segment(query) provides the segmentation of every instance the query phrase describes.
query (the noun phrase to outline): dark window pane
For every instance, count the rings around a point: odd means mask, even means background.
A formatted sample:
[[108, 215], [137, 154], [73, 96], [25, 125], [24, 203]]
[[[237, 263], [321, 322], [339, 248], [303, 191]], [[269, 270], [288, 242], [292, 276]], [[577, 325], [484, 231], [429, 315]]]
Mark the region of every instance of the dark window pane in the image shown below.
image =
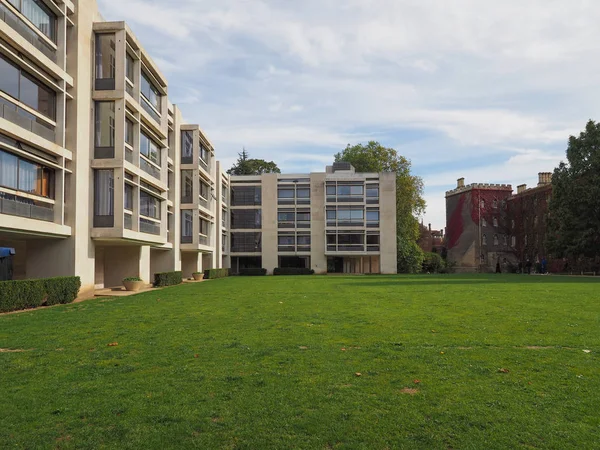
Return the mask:
[[124, 205], [125, 209], [132, 210], [133, 208], [133, 186], [129, 185], [130, 184], [125, 184], [124, 187], [125, 192], [124, 193]]
[[130, 145], [133, 146], [134, 140], [134, 126], [133, 122], [128, 119], [126, 119], [125, 128], [125, 142]]
[[26, 17], [43, 33], [53, 41], [56, 42], [56, 16], [39, 0], [22, 0], [22, 7], [21, 11], [25, 17]]
[[193, 199], [193, 171], [189, 170], [182, 170], [181, 173], [181, 195], [183, 203], [192, 203]]
[[142, 154], [151, 161], [160, 166], [160, 149], [158, 145], [150, 138], [146, 134], [142, 132], [140, 135], [140, 153]]
[[34, 194], [36, 193], [36, 189], [38, 174], [38, 166], [35, 164], [21, 159], [19, 162], [19, 185], [18, 189], [22, 191]]
[[17, 189], [17, 181], [18, 161], [18, 157], [6, 152], [0, 151], [0, 185], [13, 189]]
[[181, 210], [181, 229], [182, 237], [193, 237], [193, 212], [190, 210]]
[[95, 170], [95, 177], [94, 208], [94, 214], [97, 216], [114, 216], [114, 173], [112, 169], [110, 170]]
[[150, 77], [146, 74], [142, 72], [141, 88], [141, 92], [144, 97], [158, 112], [161, 112], [161, 95], [159, 91], [150, 80]]
[[95, 147], [114, 147], [115, 143], [115, 106], [114, 102], [95, 102], [96, 109], [95, 132]]
[[115, 79], [115, 34], [96, 34], [96, 52], [95, 56], [96, 74], [96, 79]]
[[182, 163], [192, 163], [191, 158], [193, 158], [193, 131], [182, 131], [181, 136], [181, 147]]
[[55, 101], [56, 93], [26, 75], [22, 71], [20, 79], [20, 93], [19, 97], [20, 101], [31, 107], [50, 118], [55, 119]]
[[294, 198], [294, 190], [292, 189], [279, 189], [278, 192], [278, 198]]
[[140, 191], [140, 215], [152, 218], [159, 219], [161, 214], [160, 207], [161, 200], [143, 191]]
[[297, 197], [300, 198], [310, 198], [310, 189], [298, 189], [297, 192]]
[[5, 59], [4, 56], [0, 54], [0, 90], [8, 94], [17, 99], [19, 98], [19, 69]]
[[127, 53], [126, 56], [126, 77], [132, 82], [134, 82], [134, 60], [132, 56]]

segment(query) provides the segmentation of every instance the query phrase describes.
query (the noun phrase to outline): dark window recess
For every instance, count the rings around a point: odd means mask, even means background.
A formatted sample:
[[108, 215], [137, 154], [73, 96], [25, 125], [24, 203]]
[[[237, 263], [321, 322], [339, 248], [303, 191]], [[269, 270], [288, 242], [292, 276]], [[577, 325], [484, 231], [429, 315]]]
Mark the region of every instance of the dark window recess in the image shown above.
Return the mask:
[[95, 142], [94, 155], [95, 159], [109, 159], [114, 158], [115, 152], [115, 103], [111, 101], [107, 102], [101, 101], [103, 102], [95, 102]]
[[96, 34], [95, 45], [95, 90], [115, 90], [116, 59], [115, 54], [116, 50], [114, 34]]
[[231, 257], [231, 272], [234, 274], [239, 274], [240, 269], [245, 269], [262, 268], [262, 259], [260, 256], [256, 257], [251, 257], [246, 256], [242, 257]]
[[101, 228], [112, 228], [114, 225], [114, 172], [111, 168], [110, 170], [95, 170], [94, 175], [94, 227]]
[[181, 164], [193, 164], [193, 131], [181, 131]]
[[48, 198], [54, 198], [54, 170], [4, 151], [0, 150], [0, 186], [10, 188], [15, 190]]
[[236, 253], [247, 253], [262, 252], [262, 233], [250, 232], [241, 232], [239, 233], [231, 233], [231, 252]]
[[232, 206], [260, 206], [262, 202], [261, 201], [261, 186], [233, 186], [231, 189], [231, 202]]
[[243, 210], [233, 210], [231, 213], [231, 229], [260, 229], [262, 225], [261, 224], [261, 209], [245, 209]]

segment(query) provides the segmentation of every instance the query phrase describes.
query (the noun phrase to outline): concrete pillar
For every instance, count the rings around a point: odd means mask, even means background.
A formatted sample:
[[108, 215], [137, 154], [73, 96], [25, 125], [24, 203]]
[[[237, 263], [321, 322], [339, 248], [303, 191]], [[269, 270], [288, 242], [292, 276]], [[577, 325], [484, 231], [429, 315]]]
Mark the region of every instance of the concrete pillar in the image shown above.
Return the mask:
[[150, 246], [141, 246], [139, 254], [139, 268], [138, 270], [139, 274], [138, 276], [145, 282], [149, 283], [153, 281], [153, 277], [150, 271]]
[[265, 174], [261, 176], [262, 186], [262, 267], [266, 269], [268, 274], [272, 274], [274, 269], [278, 266], [278, 237], [277, 214], [278, 205], [277, 180], [277, 174]]
[[327, 273], [327, 258], [325, 254], [326, 249], [325, 245], [326, 241], [325, 228], [325, 173], [312, 173], [310, 177], [311, 179], [311, 268], [318, 274], [322, 274]]
[[393, 274], [397, 273], [397, 237], [396, 214], [396, 173], [382, 173], [380, 176], [380, 203], [380, 268], [382, 274]]

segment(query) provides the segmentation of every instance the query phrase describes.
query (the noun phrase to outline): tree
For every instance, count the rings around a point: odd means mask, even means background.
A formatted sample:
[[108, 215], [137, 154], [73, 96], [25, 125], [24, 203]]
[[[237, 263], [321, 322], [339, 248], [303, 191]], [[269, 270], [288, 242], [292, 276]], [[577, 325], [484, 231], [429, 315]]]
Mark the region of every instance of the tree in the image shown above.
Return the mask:
[[396, 183], [397, 230], [398, 248], [398, 272], [416, 273], [420, 271], [423, 258], [423, 253], [417, 243], [420, 235], [419, 230], [419, 223], [416, 217], [424, 212], [426, 204], [422, 197], [423, 191], [423, 180], [419, 177], [411, 174], [411, 161], [398, 154], [395, 149], [383, 147], [379, 142], [371, 141], [366, 145], [359, 144], [354, 146], [348, 145], [345, 150], [335, 155], [335, 162], [343, 161], [351, 163], [358, 172], [395, 172], [397, 176]]
[[260, 159], [254, 159], [248, 158], [248, 153], [244, 148], [242, 152], [238, 154], [239, 156], [237, 162], [226, 172], [231, 175], [260, 175], [266, 173], [281, 173], [280, 170], [273, 161], [267, 161]]
[[600, 254], [600, 124], [590, 120], [587, 124], [585, 129], [578, 137], [570, 136], [566, 153], [567, 163], [563, 162], [555, 169], [552, 180], [552, 196], [549, 206], [547, 245], [553, 256], [575, 259], [586, 258], [598, 258]]

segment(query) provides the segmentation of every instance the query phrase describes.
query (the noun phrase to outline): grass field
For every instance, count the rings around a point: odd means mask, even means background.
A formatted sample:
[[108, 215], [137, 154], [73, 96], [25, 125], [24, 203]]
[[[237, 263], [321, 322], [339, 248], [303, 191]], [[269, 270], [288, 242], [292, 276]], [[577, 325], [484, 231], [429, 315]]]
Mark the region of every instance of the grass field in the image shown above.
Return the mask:
[[358, 448], [479, 449], [514, 448], [591, 449], [600, 447], [600, 283], [593, 279], [507, 275], [455, 275], [447, 276], [350, 277], [340, 276], [231, 278], [175, 287], [126, 298], [97, 300], [0, 317], [0, 448], [77, 448], [162, 449], [167, 448], [234, 449], [343, 449]]

